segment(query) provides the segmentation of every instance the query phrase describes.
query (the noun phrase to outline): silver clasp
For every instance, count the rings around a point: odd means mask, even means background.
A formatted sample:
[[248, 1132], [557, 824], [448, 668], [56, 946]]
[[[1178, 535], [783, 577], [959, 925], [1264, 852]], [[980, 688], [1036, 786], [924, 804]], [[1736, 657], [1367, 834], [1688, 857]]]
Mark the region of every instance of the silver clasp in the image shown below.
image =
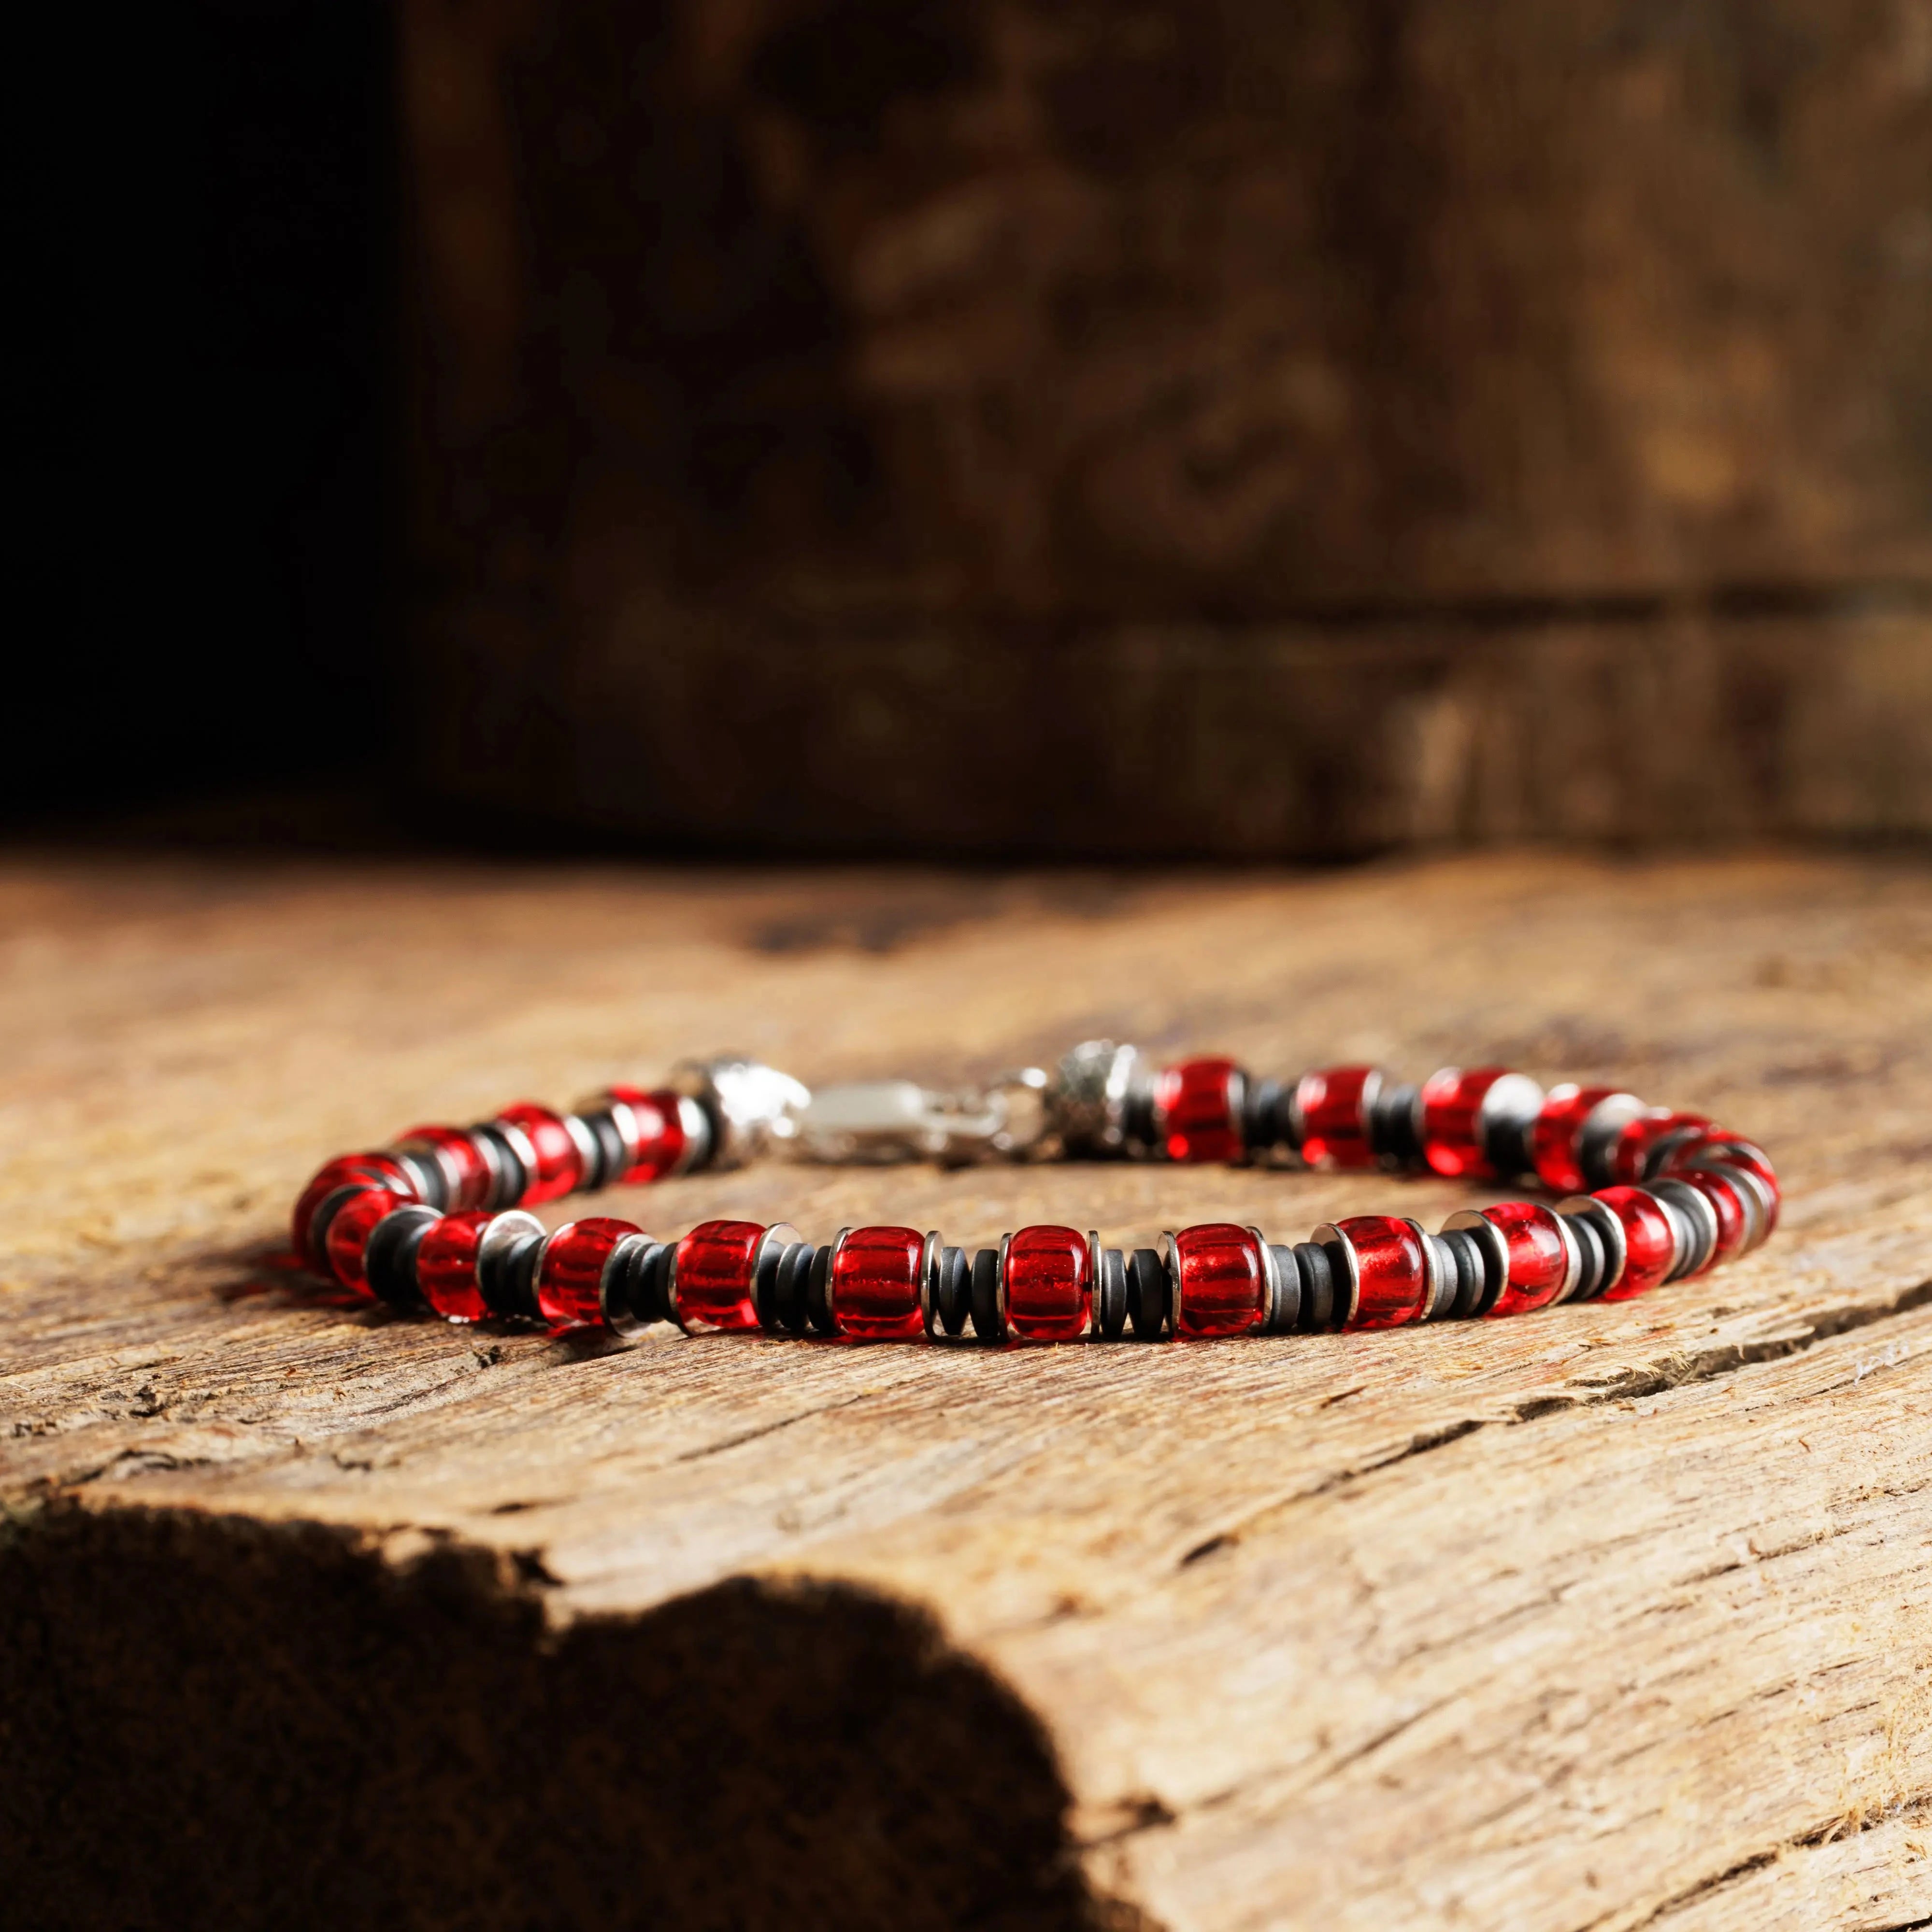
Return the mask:
[[1044, 1075], [1039, 1069], [1026, 1069], [1006, 1076], [981, 1094], [948, 1094], [900, 1079], [816, 1088], [798, 1117], [789, 1148], [796, 1158], [828, 1162], [881, 1162], [928, 1159], [951, 1163], [1024, 1156], [1045, 1135]]
[[672, 1089], [701, 1104], [717, 1136], [708, 1164], [717, 1168], [734, 1168], [775, 1150], [791, 1141], [812, 1095], [802, 1083], [775, 1068], [743, 1056], [727, 1054], [704, 1061], [684, 1060], [674, 1067], [669, 1082]]

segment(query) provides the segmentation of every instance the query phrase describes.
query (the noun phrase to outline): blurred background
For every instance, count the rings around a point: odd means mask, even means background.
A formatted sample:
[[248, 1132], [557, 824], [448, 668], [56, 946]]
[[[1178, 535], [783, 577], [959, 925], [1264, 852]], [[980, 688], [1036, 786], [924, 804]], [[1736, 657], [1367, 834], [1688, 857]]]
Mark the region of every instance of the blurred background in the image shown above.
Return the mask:
[[170, 836], [595, 845], [660, 853], [1311, 858], [1486, 840], [1919, 839], [1932, 832], [1932, 0], [191, 0], [121, 28], [111, 63], [69, 22], [65, 70], [102, 75], [83, 112], [20, 62], [16, 206], [47, 346], [15, 368], [20, 632], [0, 799], [17, 830], [142, 826]]

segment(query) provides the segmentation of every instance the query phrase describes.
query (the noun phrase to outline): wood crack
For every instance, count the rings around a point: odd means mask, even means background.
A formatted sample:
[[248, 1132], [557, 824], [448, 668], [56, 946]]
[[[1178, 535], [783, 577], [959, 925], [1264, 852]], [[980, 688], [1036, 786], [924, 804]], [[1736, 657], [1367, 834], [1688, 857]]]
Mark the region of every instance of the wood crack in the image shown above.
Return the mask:
[[1932, 1280], [1927, 1279], [1885, 1302], [1846, 1305], [1819, 1312], [1801, 1333], [1759, 1341], [1736, 1343], [1656, 1364], [1584, 1388], [1579, 1394], [1538, 1396], [1517, 1403], [1502, 1417], [1467, 1417], [1417, 1434], [1381, 1456], [1348, 1465], [1292, 1495], [1267, 1503], [1188, 1548], [1174, 1564], [1177, 1570], [1235, 1548], [1254, 1528], [1287, 1510], [1335, 1492], [1360, 1480], [1452, 1444], [1494, 1423], [1515, 1427], [1552, 1415], [1631, 1401], [1724, 1378], [1747, 1366], [1790, 1358], [1838, 1336], [1906, 1315], [1932, 1302]]
[[[1835, 1336], [1905, 1315], [1932, 1302], [1932, 1279], [1906, 1290], [1888, 1302], [1852, 1304], [1819, 1312], [1801, 1334], [1733, 1344], [1656, 1364], [1591, 1387], [1591, 1394], [1575, 1399], [1577, 1406], [1597, 1406], [1605, 1401], [1637, 1399], [1720, 1377], [1746, 1366], [1789, 1358]], [[1515, 1419], [1525, 1421], [1548, 1411], [1546, 1401], [1541, 1400], [1520, 1406]]]
[[[1816, 1850], [1858, 1836], [1885, 1825], [1920, 1816], [1932, 1810], [1932, 1793], [1924, 1793], [1886, 1808], [1882, 1812], [1840, 1818], [1749, 1856], [1671, 1895], [1654, 1907], [1647, 1916], [1630, 1924], [1626, 1932], [1642, 1932], [1687, 1906], [1772, 1864], [1786, 1852]], [[1921, 1918], [1891, 1928], [1874, 1928], [1874, 1932], [1912, 1932], [1912, 1928], [1932, 1925], [1932, 1918]], [[1576, 1928], [1576, 1932], [1590, 1932], [1606, 1921], [1602, 1917]]]
[[866, 1390], [838, 1401], [816, 1406], [778, 1420], [681, 1453], [674, 1460], [680, 1464], [698, 1461], [762, 1438], [819, 1416], [848, 1408], [866, 1399]]

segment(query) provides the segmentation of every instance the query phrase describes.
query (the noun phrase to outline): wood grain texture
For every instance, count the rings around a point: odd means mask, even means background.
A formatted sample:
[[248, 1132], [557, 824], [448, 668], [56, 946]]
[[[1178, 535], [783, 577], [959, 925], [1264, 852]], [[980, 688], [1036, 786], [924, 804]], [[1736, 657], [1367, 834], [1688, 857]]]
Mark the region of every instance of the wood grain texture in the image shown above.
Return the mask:
[[[113, 1844], [74, 1831], [128, 1756], [71, 1741], [163, 1732], [206, 1796], [278, 1841], [251, 1738], [304, 1735], [363, 1768], [300, 1791], [311, 1838], [351, 1847], [417, 1924], [560, 1922], [599, 1865], [611, 1790], [650, 1789], [663, 1816], [606, 1915], [674, 1923], [968, 1923], [1558, 1928], [1900, 1927], [1931, 1915], [1932, 1651], [1924, 1588], [1932, 1534], [1932, 1198], [1924, 1095], [1932, 1024], [1932, 882], [1914, 865], [1769, 858], [1624, 866], [1526, 857], [1309, 877], [576, 872], [11, 864], [3, 879], [6, 1367], [0, 1715], [35, 1743], [0, 1813], [35, 1873], [113, 1869]], [[1603, 1073], [1758, 1133], [1790, 1181], [1784, 1228], [1744, 1265], [1629, 1305], [1430, 1332], [1174, 1348], [858, 1348], [651, 1335], [631, 1347], [412, 1323], [318, 1303], [264, 1264], [287, 1199], [318, 1158], [427, 1117], [470, 1118], [522, 1090], [559, 1099], [699, 1048], [741, 1046], [815, 1079], [902, 1070], [969, 1077], [1105, 1030], [1164, 1048], [1220, 1045], [1269, 1070], [1362, 1054], [1411, 1070], [1494, 1056], [1550, 1076]], [[609, 1200], [662, 1229], [733, 1211], [831, 1228], [884, 1215], [977, 1241], [1032, 1218], [1073, 1218], [1121, 1240], [1222, 1214], [1287, 1232], [1397, 1196], [1427, 1221], [1468, 1197], [1435, 1183], [1095, 1167], [871, 1172], [762, 1168]], [[526, 1802], [576, 1848], [521, 1864], [463, 1810], [465, 1778], [551, 1766]], [[410, 1766], [408, 1805], [470, 1850], [426, 1873], [380, 1798]], [[704, 1800], [747, 1826], [743, 1856], [720, 1864], [701, 1830]], [[291, 1686], [359, 1713], [345, 1743]], [[787, 1836], [801, 1802], [839, 1828]], [[118, 1817], [169, 1805], [163, 1778]]]
[[1778, 0], [1755, 8], [1591, 0], [1555, 14], [1522, 0], [1272, 8], [1248, 0], [1102, 0], [1076, 9], [942, 0], [741, 0], [729, 6], [414, 0], [403, 10], [406, 118], [416, 189], [425, 537], [501, 590], [608, 601], [625, 585], [847, 626], [924, 612], [1019, 615], [1282, 619], [1325, 603], [1705, 591], [1714, 585], [1860, 583], [1930, 570], [1932, 34], [1922, 0]]

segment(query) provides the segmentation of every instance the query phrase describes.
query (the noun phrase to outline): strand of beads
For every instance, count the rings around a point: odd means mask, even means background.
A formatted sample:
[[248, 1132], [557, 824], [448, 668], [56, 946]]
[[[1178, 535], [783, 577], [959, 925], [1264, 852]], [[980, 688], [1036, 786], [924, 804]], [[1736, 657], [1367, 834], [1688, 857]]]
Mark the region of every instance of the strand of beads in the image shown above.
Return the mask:
[[490, 1318], [605, 1324], [623, 1334], [664, 1320], [693, 1332], [750, 1330], [894, 1340], [966, 1333], [989, 1341], [1306, 1333], [1521, 1313], [1570, 1300], [1627, 1299], [1748, 1252], [1774, 1230], [1781, 1197], [1763, 1150], [1700, 1116], [1651, 1108], [1616, 1089], [1538, 1085], [1504, 1069], [1447, 1070], [1407, 1087], [1366, 1066], [1319, 1070], [1288, 1083], [1254, 1079], [1230, 1060], [1198, 1058], [1155, 1072], [1130, 1048], [1093, 1042], [1070, 1054], [1047, 1088], [1047, 1123], [1066, 1151], [1232, 1161], [1291, 1159], [1313, 1167], [1405, 1168], [1488, 1180], [1533, 1174], [1561, 1200], [1511, 1202], [1454, 1215], [1433, 1235], [1410, 1219], [1374, 1214], [1323, 1225], [1300, 1244], [1272, 1244], [1256, 1228], [1215, 1223], [1183, 1228], [1131, 1254], [1067, 1226], [1026, 1227], [975, 1254], [906, 1226], [849, 1228], [817, 1246], [786, 1226], [708, 1221], [672, 1244], [614, 1218], [586, 1218], [548, 1232], [527, 1207], [610, 1184], [641, 1183], [746, 1158], [809, 1094], [780, 1074], [731, 1062], [738, 1086], [700, 1078], [690, 1091], [611, 1088], [567, 1114], [523, 1102], [473, 1128], [416, 1127], [388, 1148], [327, 1162], [299, 1197], [293, 1225], [296, 1252], [318, 1274], [401, 1309], [468, 1322]]

